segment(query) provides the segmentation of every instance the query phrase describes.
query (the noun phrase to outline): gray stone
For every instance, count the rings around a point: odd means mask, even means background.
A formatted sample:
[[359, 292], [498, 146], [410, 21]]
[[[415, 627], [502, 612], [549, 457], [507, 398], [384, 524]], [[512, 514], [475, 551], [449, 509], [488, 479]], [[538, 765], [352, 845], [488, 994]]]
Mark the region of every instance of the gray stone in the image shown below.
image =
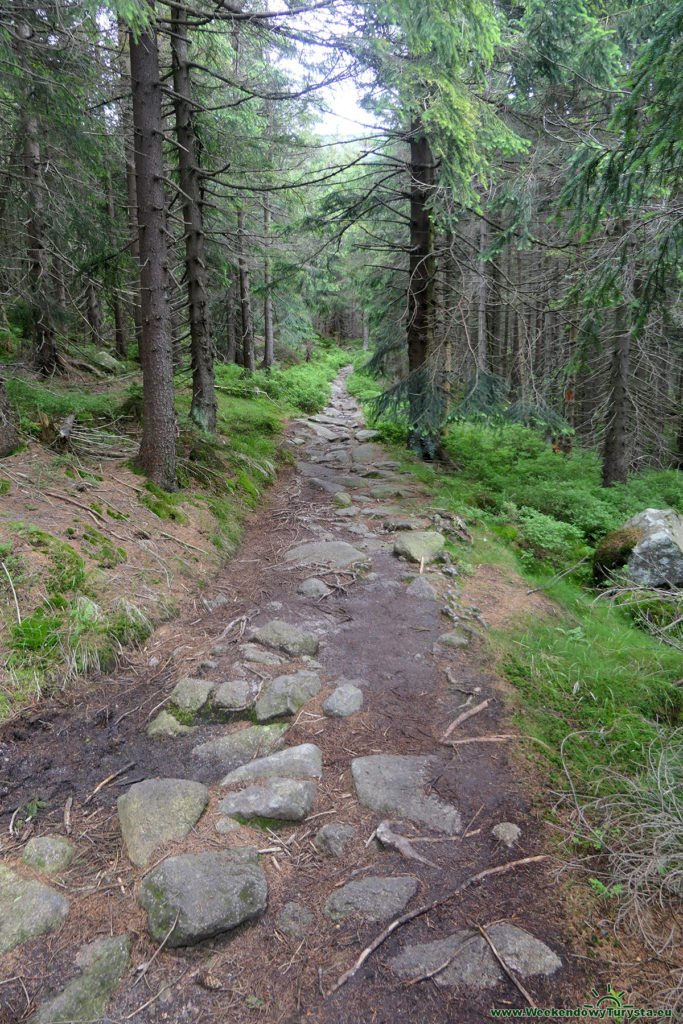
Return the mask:
[[356, 830], [352, 825], [341, 823], [330, 823], [321, 827], [314, 840], [315, 847], [322, 853], [334, 857], [341, 857], [346, 846], [356, 834]]
[[426, 756], [382, 755], [372, 755], [353, 759], [351, 767], [353, 779], [359, 801], [364, 806], [376, 811], [393, 812], [417, 822], [423, 823], [440, 832], [452, 834], [459, 832], [462, 826], [461, 816], [455, 807], [435, 796], [425, 794], [425, 788], [429, 775], [428, 771], [438, 759]]
[[190, 734], [196, 731], [196, 727], [185, 725], [181, 723], [167, 710], [163, 710], [150, 724], [146, 731], [147, 737], [151, 739], [174, 738]]
[[40, 872], [52, 874], [66, 870], [72, 861], [76, 853], [76, 847], [65, 838], [60, 836], [44, 836], [30, 839], [25, 848], [22, 857], [22, 862]]
[[211, 693], [216, 685], [214, 681], [189, 677], [185, 677], [177, 683], [170, 695], [170, 701], [181, 710], [192, 712], [196, 712], [205, 706]]
[[325, 904], [325, 913], [334, 923], [352, 915], [358, 916], [368, 921], [377, 922], [390, 918], [401, 912], [418, 889], [418, 880], [413, 876], [395, 876], [393, 877], [369, 877], [360, 881], [351, 882], [342, 888], [332, 893]]
[[286, 553], [285, 559], [303, 564], [313, 564], [328, 565], [334, 568], [345, 568], [356, 563], [363, 563], [368, 561], [368, 556], [347, 542], [339, 541], [322, 541], [308, 543], [295, 547]]
[[[503, 978], [503, 973], [488, 944], [478, 932], [461, 930], [442, 940], [408, 947], [390, 962], [392, 969], [401, 977], [416, 977], [435, 970], [447, 962], [446, 967], [434, 975], [433, 982], [443, 987], [465, 984], [477, 988], [492, 988]], [[487, 933], [505, 961], [516, 974], [524, 978], [536, 975], [551, 976], [562, 966], [562, 962], [550, 948], [524, 930], [504, 922], [488, 926]]]
[[69, 904], [65, 897], [42, 883], [32, 880], [23, 879], [5, 866], [0, 865], [0, 953], [8, 952], [20, 944], [41, 934], [54, 930], [60, 926], [68, 914]]
[[352, 505], [347, 508], [337, 509], [335, 515], [339, 518], [352, 518], [360, 514], [360, 510], [356, 505]]
[[293, 939], [299, 940], [304, 937], [313, 922], [314, 916], [311, 910], [303, 905], [296, 902], [290, 901], [283, 908], [277, 918], [277, 927], [284, 934]]
[[228, 711], [247, 708], [254, 704], [257, 694], [257, 686], [246, 679], [237, 679], [224, 682], [216, 689], [212, 699], [212, 704], [215, 709]]
[[317, 785], [311, 781], [303, 781], [278, 777], [271, 777], [264, 781], [263, 785], [250, 786], [238, 793], [227, 796], [219, 804], [218, 809], [220, 813], [232, 816], [238, 815], [245, 818], [262, 817], [291, 821], [302, 821], [310, 811], [317, 793]]
[[417, 576], [409, 585], [406, 589], [406, 593], [410, 596], [422, 600], [437, 600], [437, 593], [435, 589], [424, 576]]
[[445, 646], [458, 649], [468, 647], [471, 640], [470, 634], [456, 628], [439, 636], [438, 643]]
[[382, 524], [384, 529], [391, 532], [414, 531], [423, 531], [427, 529], [429, 525], [428, 519], [399, 515], [388, 517], [388, 519]]
[[315, 577], [310, 577], [302, 582], [297, 589], [298, 594], [314, 599], [320, 599], [326, 597], [333, 592], [323, 581]]
[[254, 706], [256, 715], [259, 722], [265, 722], [277, 716], [295, 714], [298, 709], [321, 690], [321, 682], [319, 676], [314, 672], [303, 670], [292, 674], [279, 676], [265, 682], [259, 699]]
[[204, 760], [208, 759], [221, 761], [223, 767], [232, 769], [247, 763], [256, 757], [266, 756], [284, 747], [284, 737], [288, 727], [283, 724], [261, 726], [251, 726], [206, 742], [192, 749], [193, 754]]
[[625, 522], [624, 529], [636, 528], [643, 531], [643, 535], [631, 552], [626, 568], [627, 576], [639, 585], [649, 587], [658, 587], [666, 585], [679, 586], [683, 585], [683, 517], [674, 510], [647, 509]]
[[241, 862], [227, 851], [178, 856], [169, 858], [146, 876], [140, 890], [139, 900], [148, 917], [148, 926], [153, 939], [158, 942], [168, 936], [166, 942], [169, 947], [191, 945], [233, 929], [242, 923], [256, 918], [265, 911], [267, 904], [267, 881], [259, 865]]
[[503, 843], [509, 848], [513, 847], [521, 835], [521, 829], [517, 824], [510, 822], [501, 822], [492, 829], [492, 833], [497, 840]]
[[401, 533], [394, 543], [394, 553], [398, 556], [403, 556], [412, 562], [419, 563], [424, 559], [425, 563], [432, 562], [443, 549], [445, 542], [445, 536], [435, 531], [406, 531]]
[[352, 452], [351, 458], [353, 463], [357, 465], [367, 465], [383, 457], [385, 453], [383, 448], [376, 444], [368, 443], [364, 443], [357, 446]]
[[322, 707], [323, 713], [329, 717], [343, 718], [347, 717], [356, 712], [362, 707], [364, 698], [361, 690], [348, 682], [337, 687], [333, 693], [323, 702]]
[[318, 638], [313, 634], [281, 620], [273, 620], [255, 631], [252, 635], [252, 639], [266, 647], [282, 650], [294, 658], [303, 655], [315, 655], [319, 647]]
[[341, 509], [350, 507], [352, 504], [352, 500], [349, 494], [344, 491], [338, 491], [333, 496], [333, 503], [336, 507]]
[[240, 645], [239, 650], [242, 657], [247, 661], [270, 666], [278, 666], [284, 663], [286, 659], [272, 651], [266, 650], [256, 644], [247, 643]]
[[322, 777], [322, 754], [319, 748], [313, 744], [307, 743], [285, 749], [267, 757], [257, 759], [236, 769], [223, 778], [221, 785], [225, 786], [240, 782], [273, 777], [281, 777], [305, 779], [313, 779]]
[[243, 825], [235, 819], [226, 816], [220, 818], [215, 824], [215, 830], [220, 834], [225, 834], [232, 833], [239, 830]]
[[129, 858], [135, 866], [144, 867], [148, 865], [156, 848], [170, 840], [182, 840], [199, 820], [210, 798], [207, 788], [198, 782], [178, 779], [149, 779], [134, 785], [116, 801], [121, 829]]
[[406, 486], [400, 482], [385, 482], [374, 485], [370, 490], [370, 496], [381, 500], [389, 498], [404, 498], [415, 497], [415, 490]]
[[374, 440], [379, 435], [379, 431], [372, 429], [362, 429], [357, 431], [356, 432], [356, 437], [359, 442], [366, 442]]
[[127, 935], [122, 935], [97, 939], [80, 950], [76, 958], [76, 964], [83, 972], [70, 981], [59, 995], [40, 1006], [39, 1010], [30, 1020], [30, 1024], [58, 1024], [62, 1022], [89, 1022], [102, 1020], [108, 1003], [126, 970], [130, 956], [131, 942]]
[[116, 359], [108, 352], [101, 350], [90, 357], [98, 367], [107, 372], [117, 374], [125, 371], [125, 364]]

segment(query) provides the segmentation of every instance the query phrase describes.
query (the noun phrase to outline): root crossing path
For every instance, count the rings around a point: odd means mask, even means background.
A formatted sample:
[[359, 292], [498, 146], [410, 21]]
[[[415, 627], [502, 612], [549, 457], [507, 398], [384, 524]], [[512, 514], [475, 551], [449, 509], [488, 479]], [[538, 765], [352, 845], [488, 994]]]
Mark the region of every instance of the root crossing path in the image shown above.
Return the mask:
[[[471, 604], [458, 579], [456, 544], [461, 525], [431, 507], [430, 496], [379, 447], [345, 388], [346, 370], [334, 384], [331, 405], [320, 415], [294, 423], [289, 439], [297, 461], [272, 490], [268, 506], [254, 517], [237, 554], [195, 607], [158, 630], [138, 659], [67, 709], [55, 706], [8, 732], [2, 742], [5, 838], [0, 861], [0, 1021], [268, 1022], [274, 1024], [374, 1024], [490, 1021], [492, 1009], [581, 1006], [598, 979], [579, 969], [552, 864], [542, 841], [542, 803], [521, 780], [514, 731], [505, 719], [500, 680], [484, 665], [480, 638], [503, 587]], [[39, 797], [45, 806], [29, 826], [11, 821], [9, 811]]]

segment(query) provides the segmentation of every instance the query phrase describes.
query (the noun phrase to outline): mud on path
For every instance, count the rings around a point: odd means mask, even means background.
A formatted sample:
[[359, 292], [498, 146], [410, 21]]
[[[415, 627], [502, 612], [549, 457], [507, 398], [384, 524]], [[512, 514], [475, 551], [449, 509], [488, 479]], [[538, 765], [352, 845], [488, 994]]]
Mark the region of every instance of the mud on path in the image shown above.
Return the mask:
[[[551, 970], [517, 974], [536, 1006], [580, 1006], [604, 979], [596, 965], [586, 974], [583, 945], [562, 905], [552, 860], [530, 862], [483, 880], [395, 930], [340, 989], [329, 995], [336, 982], [397, 913], [372, 922], [360, 911], [335, 922], [324, 912], [327, 899], [350, 882], [411, 876], [417, 882], [405, 912], [444, 898], [469, 878], [494, 867], [544, 853], [543, 809], [530, 799], [509, 743], [474, 742], [448, 746], [439, 741], [452, 721], [487, 699], [488, 705], [452, 732], [454, 740], [514, 731], [505, 720], [501, 683], [487, 666], [478, 637], [488, 614], [503, 617], [506, 585], [489, 566], [471, 586], [479, 596], [475, 609], [446, 563], [411, 564], [392, 553], [399, 531], [383, 529], [404, 515], [430, 517], [429, 498], [365, 437], [357, 407], [344, 390], [342, 373], [326, 414], [292, 426], [290, 441], [299, 459], [272, 489], [267, 507], [253, 517], [237, 555], [204, 593], [204, 602], [163, 627], [114, 675], [97, 679], [68, 706], [52, 703], [0, 733], [0, 863], [24, 878], [43, 881], [69, 899], [69, 912], [61, 927], [20, 944], [0, 957], [0, 1022], [25, 1021], [74, 976], [76, 951], [98, 937], [126, 934], [133, 944], [129, 965], [101, 1020], [364, 1024], [403, 1021], [427, 1023], [491, 1021], [490, 1009], [526, 1006], [528, 1001], [483, 948], [479, 967], [445, 984], [452, 949], [428, 970], [401, 973], [396, 958], [408, 948], [445, 939], [457, 932], [501, 934], [502, 923], [523, 930], [561, 962]], [[323, 688], [290, 717], [284, 745], [314, 744], [321, 749], [323, 769], [313, 806], [302, 822], [226, 825], [218, 809], [227, 765], [192, 753], [202, 743], [243, 728], [254, 712], [196, 719], [192, 735], [150, 740], [146, 732], [180, 678], [246, 679], [260, 687], [276, 676], [301, 670], [317, 671]], [[244, 846], [257, 849], [268, 886], [267, 910], [254, 921], [191, 945], [172, 948], [153, 939], [137, 897], [144, 875], [167, 858]], [[208, 808], [185, 839], [156, 848], [146, 871], [130, 863], [119, 826], [116, 799], [141, 779], [190, 778], [209, 787]], [[360, 803], [350, 768], [355, 759], [380, 755], [429, 757], [419, 802], [458, 815], [460, 826], [445, 830], [396, 811], [372, 810]], [[274, 618], [300, 627], [320, 638], [315, 664], [292, 656], [273, 666], [246, 658], [244, 645], [253, 631]], [[20, 860], [29, 838], [68, 834], [78, 856], [59, 875], [46, 878]], [[311, 541], [351, 543], [367, 562], [337, 569], [286, 556], [294, 547]], [[353, 681], [364, 695], [361, 709], [346, 717], [328, 717], [321, 706], [341, 681]], [[339, 857], [322, 851], [314, 841], [321, 826], [334, 822], [354, 828]], [[384, 819], [418, 858], [370, 838]], [[46, 804], [29, 826], [8, 828], [15, 811], [38, 798]], [[455, 625], [442, 614], [449, 604], [469, 645], [452, 648], [437, 641]], [[292, 901], [307, 909], [306, 924], [285, 930], [281, 910]], [[309, 598], [296, 589], [311, 576], [326, 583], [328, 595]], [[509, 847], [492, 830], [505, 822], [521, 830]], [[436, 599], [407, 588], [419, 576], [434, 587]], [[339, 507], [338, 491], [351, 495], [352, 508]]]

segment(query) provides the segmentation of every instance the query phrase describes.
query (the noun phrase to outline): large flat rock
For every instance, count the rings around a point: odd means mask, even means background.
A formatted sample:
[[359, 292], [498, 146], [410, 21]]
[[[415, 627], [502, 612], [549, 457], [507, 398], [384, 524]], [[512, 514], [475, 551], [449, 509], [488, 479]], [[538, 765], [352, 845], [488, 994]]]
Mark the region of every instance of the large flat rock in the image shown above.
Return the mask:
[[375, 922], [385, 920], [401, 913], [418, 888], [418, 880], [413, 876], [396, 876], [392, 877], [369, 877], [360, 881], [351, 882], [331, 894], [325, 905], [325, 913], [333, 921], [339, 921], [351, 915], [358, 916], [368, 921]]
[[207, 788], [199, 782], [176, 779], [149, 779], [133, 785], [117, 801], [117, 809], [122, 832], [129, 858], [138, 867], [148, 866], [155, 848], [170, 840], [180, 840], [187, 836], [200, 817], [208, 803], [209, 797]]
[[314, 782], [280, 777], [272, 777], [264, 780], [262, 785], [253, 785], [238, 793], [227, 796], [219, 804], [219, 812], [228, 816], [238, 815], [247, 819], [257, 817], [289, 821], [303, 821], [310, 812], [317, 794], [317, 786]]
[[53, 931], [61, 925], [68, 914], [69, 904], [64, 896], [40, 882], [22, 878], [5, 866], [0, 865], [0, 953], [8, 952], [24, 942], [46, 932]]
[[322, 754], [320, 748], [313, 744], [307, 743], [291, 747], [266, 757], [257, 759], [234, 770], [222, 780], [221, 785], [230, 785], [240, 782], [276, 777], [307, 779], [313, 779], [322, 777]]
[[67, 869], [76, 854], [76, 847], [63, 836], [43, 836], [30, 839], [25, 848], [22, 857], [22, 862], [40, 872], [51, 874], [55, 874]]
[[197, 712], [203, 708], [207, 703], [212, 691], [217, 684], [211, 680], [188, 677], [184, 677], [177, 683], [170, 695], [170, 702], [183, 711]]
[[381, 459], [385, 457], [385, 450], [379, 445], [371, 443], [363, 443], [354, 448], [351, 456], [353, 464], [364, 466]]
[[302, 630], [298, 627], [281, 620], [272, 620], [256, 630], [252, 635], [252, 640], [267, 647], [283, 651], [293, 657], [299, 657], [305, 655], [313, 656], [317, 653], [319, 645], [318, 637], [312, 633]]
[[30, 1020], [30, 1024], [56, 1024], [99, 1021], [103, 1019], [107, 1005], [126, 970], [130, 956], [131, 942], [126, 934], [98, 939], [81, 948], [76, 957], [76, 966], [81, 968], [81, 973], [70, 981], [57, 996], [42, 1004], [37, 1012]]
[[431, 562], [440, 554], [445, 544], [445, 537], [436, 531], [402, 531], [394, 543], [394, 553], [398, 556], [403, 556], [412, 562], [419, 563], [424, 559], [425, 564]]
[[455, 807], [433, 795], [427, 795], [425, 791], [429, 769], [435, 759], [430, 757], [399, 755], [373, 755], [354, 759], [351, 766], [353, 779], [359, 801], [364, 806], [377, 811], [395, 813], [414, 821], [425, 824], [437, 831], [450, 834], [458, 833], [462, 826], [461, 815]]
[[171, 947], [190, 945], [231, 930], [244, 922], [255, 918], [266, 910], [268, 889], [265, 875], [258, 865], [222, 851], [179, 856], [168, 859], [147, 875], [142, 884], [139, 897], [140, 904], [147, 913], [149, 930], [155, 941], [160, 942], [167, 936], [167, 945]]
[[310, 542], [296, 547], [287, 552], [285, 556], [287, 560], [305, 564], [328, 565], [334, 568], [345, 568], [356, 563], [368, 562], [368, 555], [346, 542], [340, 541], [323, 541], [321, 542]]
[[319, 677], [316, 673], [304, 670], [295, 673], [279, 676], [264, 683], [261, 695], [254, 708], [258, 722], [265, 722], [276, 717], [295, 714], [303, 705], [321, 690], [322, 685]]
[[289, 726], [282, 724], [274, 724], [263, 726], [251, 726], [206, 742], [193, 748], [192, 753], [204, 760], [219, 760], [225, 769], [233, 769], [245, 764], [255, 758], [263, 757], [282, 749], [284, 745], [284, 736]]
[[[503, 973], [488, 944], [480, 933], [461, 929], [444, 939], [429, 943], [409, 946], [389, 963], [391, 967], [400, 977], [413, 978], [435, 971], [433, 982], [442, 987], [468, 985], [477, 988], [493, 988], [503, 977]], [[511, 969], [522, 978], [538, 975], [551, 976], [563, 965], [560, 958], [545, 944], [527, 932], [506, 922], [488, 926], [487, 932], [493, 943]], [[441, 972], [436, 969], [446, 964]]]

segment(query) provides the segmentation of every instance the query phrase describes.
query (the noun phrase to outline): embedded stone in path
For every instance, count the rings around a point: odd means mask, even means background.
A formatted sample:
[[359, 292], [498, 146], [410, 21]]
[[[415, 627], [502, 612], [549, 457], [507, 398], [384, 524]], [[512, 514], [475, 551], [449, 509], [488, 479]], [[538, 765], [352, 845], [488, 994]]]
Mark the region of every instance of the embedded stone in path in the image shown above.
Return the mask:
[[517, 824], [510, 822], [501, 822], [492, 828], [492, 833], [496, 839], [509, 848], [513, 847], [521, 835], [521, 829]]
[[61, 925], [68, 913], [69, 904], [66, 898], [48, 886], [34, 880], [24, 879], [5, 866], [0, 865], [0, 953], [8, 952], [20, 944], [41, 934], [52, 931]]
[[369, 493], [373, 497], [381, 500], [389, 498], [404, 498], [415, 497], [415, 490], [406, 486], [400, 482], [382, 482], [372, 486]]
[[258, 865], [231, 855], [229, 851], [222, 851], [170, 857], [146, 876], [140, 889], [139, 902], [147, 914], [150, 933], [156, 942], [164, 940], [169, 947], [191, 945], [225, 932], [259, 916], [266, 909], [268, 888], [264, 873]]
[[439, 636], [438, 643], [456, 649], [465, 648], [470, 645], [471, 638], [470, 634], [456, 628], [445, 633]]
[[383, 448], [379, 445], [371, 443], [364, 443], [357, 446], [352, 452], [351, 456], [353, 464], [366, 465], [382, 458], [385, 453]]
[[356, 834], [356, 830], [352, 825], [341, 823], [329, 823], [319, 829], [314, 840], [314, 844], [321, 853], [336, 857], [341, 857], [346, 846]]
[[260, 758], [238, 768], [223, 778], [221, 785], [230, 785], [240, 782], [279, 776], [280, 777], [307, 779], [320, 778], [322, 774], [322, 753], [316, 745], [308, 743], [287, 748], [268, 757]]
[[168, 710], [163, 710], [159, 714], [149, 725], [146, 731], [148, 739], [174, 738], [190, 734], [196, 731], [196, 727], [182, 724]]
[[427, 529], [429, 525], [429, 521], [423, 518], [395, 515], [388, 518], [383, 524], [383, 528], [387, 531], [391, 532], [412, 531], [423, 531]]
[[254, 706], [255, 713], [259, 722], [264, 722], [278, 716], [295, 714], [298, 709], [321, 690], [321, 682], [319, 676], [314, 672], [303, 670], [292, 674], [279, 676], [264, 683], [261, 696]]
[[250, 786], [241, 792], [225, 797], [219, 804], [218, 809], [220, 813], [230, 816], [238, 815], [245, 818], [263, 817], [289, 821], [302, 821], [311, 810], [317, 793], [317, 787], [314, 782], [278, 777], [273, 777], [264, 781], [264, 785]]
[[446, 833], [458, 833], [462, 826], [461, 816], [455, 807], [435, 796], [425, 794], [429, 768], [437, 759], [427, 756], [387, 755], [372, 755], [353, 759], [351, 767], [353, 779], [359, 802], [370, 809], [383, 812], [394, 812], [411, 820], [425, 824], [438, 831]]
[[297, 593], [313, 599], [320, 599], [326, 597], [332, 593], [331, 589], [321, 580], [315, 577], [309, 577], [300, 584], [297, 589]]
[[314, 915], [310, 909], [299, 903], [290, 901], [283, 908], [277, 918], [277, 926], [279, 930], [289, 937], [295, 939], [299, 939], [303, 938], [313, 921]]
[[265, 650], [257, 644], [248, 643], [240, 645], [239, 650], [241, 655], [245, 660], [269, 666], [277, 666], [284, 663], [285, 659], [281, 656], [272, 651]]
[[333, 693], [323, 702], [322, 707], [323, 713], [329, 717], [343, 718], [347, 717], [358, 711], [362, 706], [364, 698], [361, 690], [352, 684], [346, 683], [337, 687]]
[[419, 563], [424, 559], [425, 563], [432, 562], [443, 549], [445, 544], [445, 536], [435, 531], [409, 531], [401, 533], [394, 543], [394, 553], [398, 556], [403, 556], [412, 562]]
[[422, 600], [437, 600], [437, 593], [435, 589], [424, 576], [419, 576], [412, 581], [406, 589], [406, 593], [410, 596]]
[[58, 873], [67, 869], [76, 854], [76, 847], [65, 838], [60, 836], [43, 836], [30, 839], [25, 848], [22, 857], [22, 862], [38, 871], [50, 874]]
[[191, 712], [197, 712], [206, 704], [212, 691], [216, 685], [212, 680], [185, 677], [177, 683], [170, 695], [170, 701], [180, 709]]
[[[493, 988], [503, 977], [503, 973], [488, 944], [479, 933], [461, 929], [445, 939], [425, 944], [409, 946], [390, 962], [392, 969], [401, 977], [413, 978], [435, 971], [432, 981], [443, 987], [464, 984], [479, 988]], [[493, 943], [511, 969], [522, 978], [538, 975], [551, 976], [562, 966], [561, 960], [548, 946], [524, 930], [503, 922], [488, 927], [487, 931]], [[448, 964], [442, 971], [437, 970], [442, 964]]]
[[331, 894], [325, 905], [325, 913], [332, 921], [336, 922], [352, 915], [358, 916], [368, 921], [377, 922], [390, 918], [401, 913], [418, 888], [418, 880], [413, 876], [396, 876], [392, 877], [370, 877], [360, 881], [352, 882]]
[[303, 630], [282, 620], [272, 620], [256, 630], [252, 635], [252, 639], [266, 647], [282, 650], [294, 658], [303, 655], [313, 655], [317, 653], [319, 646], [318, 638], [314, 634]]
[[333, 504], [338, 508], [349, 508], [352, 504], [352, 500], [349, 494], [344, 491], [337, 491], [333, 496]]
[[366, 442], [371, 441], [379, 435], [379, 431], [371, 429], [363, 429], [356, 431], [356, 437], [358, 441], [362, 442]]
[[149, 779], [134, 785], [117, 800], [117, 809], [122, 832], [129, 858], [135, 866], [144, 867], [149, 864], [154, 850], [166, 841], [183, 839], [198, 821], [208, 802], [209, 796], [207, 788], [199, 782], [177, 779]]
[[247, 708], [255, 702], [257, 694], [257, 688], [254, 683], [244, 679], [237, 679], [227, 681], [220, 685], [213, 695], [213, 707], [218, 710], [231, 711]]
[[192, 753], [204, 760], [209, 759], [220, 760], [224, 768], [232, 769], [245, 764], [255, 758], [270, 755], [284, 746], [284, 736], [289, 726], [282, 724], [274, 724], [263, 726], [251, 726], [206, 742], [194, 748]]
[[132, 944], [127, 935], [99, 938], [82, 948], [76, 956], [76, 966], [81, 968], [81, 973], [70, 981], [59, 995], [41, 1005], [38, 1011], [30, 1020], [30, 1024], [58, 1024], [65, 1021], [74, 1022], [87, 1022], [103, 1020], [108, 1003], [127, 968]]
[[345, 568], [354, 564], [368, 561], [368, 556], [347, 542], [339, 541], [320, 541], [307, 543], [296, 547], [287, 552], [285, 556], [287, 560], [305, 564], [321, 564], [328, 565], [334, 568]]

